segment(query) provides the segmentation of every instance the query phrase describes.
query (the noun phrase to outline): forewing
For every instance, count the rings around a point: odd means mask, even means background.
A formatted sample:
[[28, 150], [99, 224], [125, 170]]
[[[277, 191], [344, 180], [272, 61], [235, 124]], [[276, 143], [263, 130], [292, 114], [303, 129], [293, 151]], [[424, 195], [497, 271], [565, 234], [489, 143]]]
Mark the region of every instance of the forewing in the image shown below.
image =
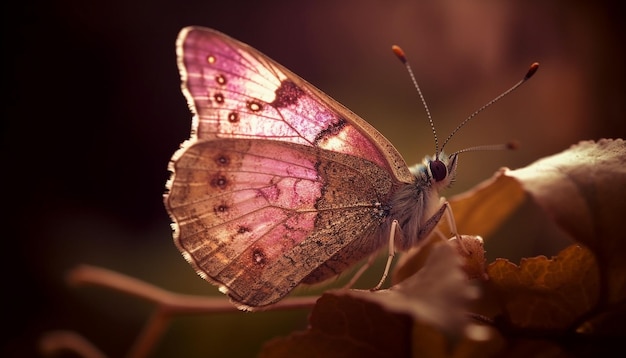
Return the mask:
[[197, 27], [189, 27], [182, 30], [177, 41], [177, 53], [183, 91], [195, 116], [192, 127], [192, 141], [220, 138], [266, 139], [294, 143], [352, 155], [369, 160], [391, 172], [399, 181], [408, 182], [414, 181], [404, 161], [392, 144], [369, 124], [310, 84], [253, 48], [214, 30]]

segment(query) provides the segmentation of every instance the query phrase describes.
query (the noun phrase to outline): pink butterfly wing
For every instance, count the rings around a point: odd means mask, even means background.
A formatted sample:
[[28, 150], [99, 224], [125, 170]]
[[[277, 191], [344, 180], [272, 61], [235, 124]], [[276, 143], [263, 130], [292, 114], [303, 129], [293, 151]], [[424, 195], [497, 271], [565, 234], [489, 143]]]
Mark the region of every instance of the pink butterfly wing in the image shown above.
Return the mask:
[[196, 27], [189, 27], [182, 30], [178, 37], [177, 48], [178, 61], [183, 83], [182, 87], [191, 109], [196, 115], [192, 129], [198, 139], [229, 138], [268, 139], [291, 142], [326, 149], [367, 159], [393, 172], [399, 181], [410, 182], [414, 180], [405, 162], [391, 143], [369, 124], [298, 76], [253, 48], [214, 30]]
[[335, 275], [358, 260], [372, 253], [382, 245], [388, 234], [390, 198], [399, 187], [415, 180], [401, 157], [389, 142], [370, 125], [308, 83], [252, 48], [212, 29], [184, 28], [178, 38], [177, 51], [184, 92], [194, 114], [191, 137], [173, 157], [165, 203], [175, 223], [175, 242], [185, 257], [202, 277], [218, 284], [242, 309], [262, 306], [277, 302], [301, 282], [313, 283]]

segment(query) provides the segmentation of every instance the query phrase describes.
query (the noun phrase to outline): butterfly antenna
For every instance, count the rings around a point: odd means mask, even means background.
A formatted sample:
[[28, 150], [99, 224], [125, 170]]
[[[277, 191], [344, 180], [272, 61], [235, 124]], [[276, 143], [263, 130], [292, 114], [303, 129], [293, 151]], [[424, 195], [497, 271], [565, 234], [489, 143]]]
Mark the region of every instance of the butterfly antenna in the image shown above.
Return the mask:
[[512, 140], [507, 143], [491, 145], [486, 145], [476, 146], [468, 148], [463, 149], [453, 153], [450, 156], [456, 155], [461, 153], [479, 151], [488, 151], [511, 150], [516, 150], [520, 147], [520, 143], [516, 140]]
[[439, 157], [439, 152], [438, 139], [435, 128], [434, 123], [432, 119], [431, 114], [421, 90], [417, 82], [411, 67], [403, 50], [397, 45], [393, 45], [392, 50], [406, 68], [415, 87], [419, 95], [426, 112], [431, 128], [432, 132], [434, 136], [435, 144], [435, 158], [438, 159]]
[[[490, 101], [474, 112], [469, 116], [455, 128], [445, 140], [442, 146], [442, 150], [459, 129], [460, 129], [468, 122], [488, 107], [492, 105], [519, 87], [529, 79], [535, 74], [539, 66], [539, 62], [534, 62], [530, 67], [526, 74], [522, 79], [510, 88], [502, 93], [498, 96]], [[495, 146], [498, 148], [491, 148], [490, 146], [484, 147], [474, 147], [463, 150], [456, 153], [478, 150], [507, 149], [513, 149], [515, 148], [510, 148], [505, 144], [503, 149], [502, 146]]]

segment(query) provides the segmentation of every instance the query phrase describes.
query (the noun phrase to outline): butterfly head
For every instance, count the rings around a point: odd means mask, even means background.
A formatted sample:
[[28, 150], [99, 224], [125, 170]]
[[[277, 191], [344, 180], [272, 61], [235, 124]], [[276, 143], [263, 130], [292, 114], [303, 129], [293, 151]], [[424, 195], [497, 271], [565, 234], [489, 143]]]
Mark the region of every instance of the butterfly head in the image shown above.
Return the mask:
[[444, 188], [449, 186], [455, 178], [458, 161], [458, 153], [453, 153], [452, 155], [448, 156], [443, 153], [433, 156], [435, 157], [426, 156], [421, 164], [417, 164], [409, 168], [412, 174], [420, 180], [428, 183], [432, 186], [439, 188]]

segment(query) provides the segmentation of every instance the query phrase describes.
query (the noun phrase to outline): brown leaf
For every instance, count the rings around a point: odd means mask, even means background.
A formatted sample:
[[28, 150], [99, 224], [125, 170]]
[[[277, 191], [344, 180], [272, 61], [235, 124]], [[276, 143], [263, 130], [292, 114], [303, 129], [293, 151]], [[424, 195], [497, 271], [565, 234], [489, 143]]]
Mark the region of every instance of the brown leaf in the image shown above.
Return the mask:
[[351, 296], [377, 303], [391, 312], [404, 313], [411, 315], [415, 321], [426, 322], [442, 329], [447, 332], [460, 333], [467, 326], [467, 302], [478, 297], [478, 290], [470, 284], [462, 269], [462, 261], [454, 247], [446, 242], [438, 241], [431, 246], [430, 253], [423, 267], [410, 277], [389, 289], [376, 291], [351, 290], [347, 293]]
[[413, 357], [446, 357], [450, 356], [448, 349], [446, 336], [443, 331], [436, 329], [431, 325], [420, 322], [415, 322], [413, 328], [412, 335]]
[[561, 252], [550, 260], [544, 256], [522, 259], [520, 267], [503, 259], [498, 259], [488, 266], [487, 272], [490, 278], [488, 285], [501, 297], [505, 314], [511, 324], [520, 328], [528, 328], [558, 330], [562, 330], [567, 328], [596, 305], [599, 297], [599, 276], [595, 258], [589, 250], [577, 245], [572, 245]]
[[307, 331], [294, 333], [287, 337], [275, 339], [267, 343], [259, 357], [407, 357], [411, 356], [411, 337], [412, 321], [408, 315], [387, 312], [377, 304], [355, 298], [335, 291], [324, 295], [319, 299], [310, 316], [310, 327]]
[[[518, 181], [504, 175], [507, 169], [503, 168], [498, 171], [490, 178], [484, 181], [465, 193], [452, 197], [449, 202], [452, 209], [457, 227], [458, 233], [484, 236], [487, 236], [497, 229], [525, 200], [525, 194], [523, 189]], [[438, 227], [443, 230], [449, 226], [445, 221]]]
[[451, 238], [449, 242], [456, 248], [457, 254], [463, 258], [464, 262], [462, 268], [469, 279], [473, 279], [486, 280], [488, 277], [485, 270], [486, 270], [485, 264], [486, 260], [485, 256], [484, 243], [482, 237], [469, 235], [458, 235], [460, 236]]
[[468, 327], [467, 312], [467, 302], [477, 297], [478, 292], [476, 288], [471, 286], [461, 268], [462, 261], [453, 246], [440, 240], [433, 243], [424, 267], [417, 273], [390, 289], [377, 291], [361, 290], [336, 290], [325, 293], [316, 304], [310, 318], [310, 328], [305, 332], [295, 333], [285, 338], [276, 339], [264, 346], [263, 357], [304, 356], [302, 357], [317, 356], [331, 357], [338, 356], [380, 356], [401, 357], [410, 355], [412, 343], [411, 338], [414, 321], [432, 327], [421, 331], [441, 335], [442, 344], [436, 350], [428, 349], [424, 351], [445, 351], [447, 342], [450, 337], [442, 333], [452, 333], [461, 334]]
[[415, 247], [406, 252], [400, 254], [392, 272], [392, 284], [395, 285], [407, 279], [412, 276], [424, 266], [431, 252], [432, 247], [441, 239], [434, 235], [430, 235], [427, 240], [417, 247]]
[[622, 217], [623, 212], [618, 210], [626, 208], [626, 165], [626, 143], [622, 140], [605, 140], [596, 142], [590, 141], [581, 142], [560, 153], [540, 160], [524, 168], [506, 172], [507, 176], [517, 178], [547, 212], [554, 216], [558, 223], [577, 240], [592, 246], [599, 234], [607, 235], [614, 234], [619, 235], [623, 230], [618, 218]]
[[[480, 236], [464, 235], [459, 235], [460, 241], [455, 236], [448, 241], [455, 249], [462, 260], [462, 268], [468, 279], [486, 279], [484, 242]], [[401, 282], [412, 276], [423, 267], [431, 253], [432, 247], [440, 243], [440, 238], [433, 234], [424, 244], [405, 253], [399, 258], [392, 274], [392, 282], [396, 284]], [[462, 241], [462, 245], [458, 244]]]
[[449, 337], [442, 331], [430, 325], [419, 322], [415, 322], [413, 329], [413, 357], [419, 358], [428, 357], [432, 358], [447, 357], [459, 358], [468, 357], [497, 357], [505, 344], [503, 339], [496, 330], [488, 327], [481, 326], [480, 329], [485, 331], [484, 335], [490, 339], [474, 340], [467, 336], [458, 337], [453, 346], [449, 343]]
[[601, 272], [603, 301], [618, 302], [626, 297], [626, 261], [624, 257], [626, 246], [623, 224], [626, 207], [626, 142], [621, 139], [603, 139], [596, 142], [585, 141], [573, 146], [564, 152], [542, 159], [525, 168], [506, 172], [506, 175], [517, 179], [554, 221], [575, 240], [586, 245], [596, 254]]

